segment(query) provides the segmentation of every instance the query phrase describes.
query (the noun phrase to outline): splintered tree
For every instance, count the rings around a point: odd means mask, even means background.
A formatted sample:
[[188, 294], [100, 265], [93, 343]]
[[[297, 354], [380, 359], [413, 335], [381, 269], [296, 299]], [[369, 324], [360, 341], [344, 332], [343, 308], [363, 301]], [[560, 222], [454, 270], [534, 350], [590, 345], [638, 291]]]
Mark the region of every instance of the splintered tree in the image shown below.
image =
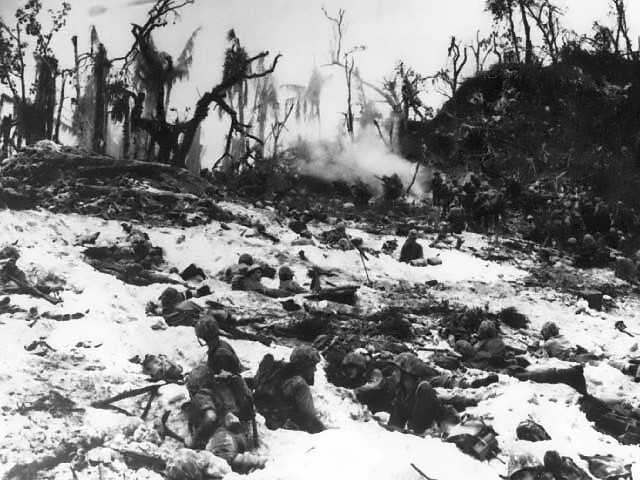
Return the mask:
[[624, 39], [626, 55], [632, 58], [637, 54], [634, 54], [627, 23], [626, 6], [625, 0], [611, 0], [611, 13], [615, 18], [616, 23], [615, 30], [615, 38], [614, 36], [616, 52], [622, 51], [620, 44], [621, 38]]
[[557, 63], [560, 53], [559, 41], [563, 31], [559, 21], [563, 13], [561, 9], [548, 0], [543, 0], [538, 2], [529, 2], [525, 5], [527, 12], [532, 18], [541, 34], [544, 44], [543, 48], [553, 63]]
[[516, 22], [514, 18], [514, 0], [486, 0], [486, 10], [492, 15], [494, 22], [497, 26], [504, 24], [507, 33], [506, 35], [510, 42], [512, 49], [514, 59], [516, 62], [520, 62], [521, 58], [519, 38], [516, 31]]
[[468, 60], [468, 51], [466, 46], [462, 46], [462, 42], [457, 40], [455, 36], [451, 36], [450, 43], [447, 52], [447, 66], [436, 73], [432, 80], [434, 84], [444, 84], [445, 89], [441, 89], [441, 93], [451, 98], [455, 95], [461, 80], [461, 74]]
[[477, 74], [484, 70], [486, 62], [491, 54], [493, 54], [500, 58], [499, 52], [497, 50], [497, 36], [496, 32], [493, 32], [486, 37], [481, 38], [479, 29], [476, 32], [476, 37], [472, 44], [469, 45], [469, 48], [472, 52], [475, 65], [475, 73]]
[[[50, 11], [50, 24], [47, 29], [41, 22], [40, 17], [42, 6], [41, 0], [28, 0], [23, 7], [16, 10], [14, 24], [0, 18], [0, 83], [3, 88], [3, 99], [13, 105], [13, 119], [5, 121], [5, 129], [15, 127], [14, 133], [9, 135], [13, 146], [19, 147], [23, 142], [29, 144], [42, 139], [52, 139], [55, 132], [56, 80], [59, 76], [58, 61], [51, 50], [50, 45], [53, 37], [65, 24], [70, 5], [64, 1], [59, 11]], [[35, 62], [35, 77], [29, 82], [28, 56], [32, 56]]]
[[344, 73], [347, 92], [346, 104], [346, 108], [343, 114], [345, 121], [345, 128], [349, 136], [353, 139], [354, 133], [354, 124], [355, 118], [353, 110], [353, 97], [354, 81], [363, 82], [355, 65], [354, 53], [364, 50], [365, 46], [356, 46], [346, 50], [343, 45], [343, 38], [346, 30], [345, 19], [346, 11], [340, 8], [336, 16], [331, 16], [323, 6], [322, 10], [325, 16], [332, 24], [333, 34], [330, 64], [341, 67]]
[[[126, 94], [135, 102], [131, 111], [131, 124], [133, 129], [140, 129], [148, 134], [157, 152], [157, 161], [180, 167], [184, 167], [191, 146], [202, 122], [209, 115], [209, 109], [212, 104], [229, 117], [230, 125], [223, 157], [230, 155], [231, 141], [235, 134], [244, 135], [258, 142], [261, 141], [248, 132], [249, 126], [240, 119], [237, 111], [233, 107], [230, 99], [233, 89], [247, 80], [264, 77], [275, 70], [280, 54], [275, 57], [268, 68], [254, 69], [254, 65], [269, 56], [269, 52], [264, 51], [254, 55], [243, 54], [239, 49], [239, 41], [235, 35], [229, 35], [230, 44], [225, 55], [222, 80], [201, 96], [191, 111], [191, 117], [185, 120], [168, 121], [166, 113], [168, 100], [167, 91], [176, 77], [175, 67], [169, 56], [159, 55], [153, 44], [152, 35], [155, 31], [167, 25], [169, 17], [177, 15], [178, 11], [188, 5], [192, 4], [194, 0], [157, 0], [148, 13], [146, 23], [142, 25], [134, 24], [131, 31], [135, 41], [125, 58], [130, 66], [134, 58], [138, 64], [143, 64], [148, 70], [146, 79], [156, 83], [150, 88], [127, 89]], [[152, 92], [153, 98], [147, 102], [147, 92]]]
[[403, 141], [408, 130], [408, 124], [410, 120], [425, 121], [431, 116], [432, 112], [421, 100], [420, 95], [423, 91], [426, 79], [412, 68], [407, 66], [402, 62], [398, 62], [391, 77], [383, 81], [383, 88], [386, 94], [391, 100], [390, 104], [392, 109], [393, 124], [390, 128], [390, 142], [391, 150], [404, 155], [408, 152], [403, 151]]

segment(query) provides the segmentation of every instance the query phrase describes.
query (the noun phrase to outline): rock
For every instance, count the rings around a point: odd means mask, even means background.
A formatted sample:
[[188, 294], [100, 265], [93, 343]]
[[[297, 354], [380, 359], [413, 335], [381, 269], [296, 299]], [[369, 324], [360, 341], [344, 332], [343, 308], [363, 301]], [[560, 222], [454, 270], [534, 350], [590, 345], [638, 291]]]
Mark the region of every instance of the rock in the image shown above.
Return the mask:
[[589, 308], [600, 311], [602, 309], [603, 299], [603, 293], [597, 290], [584, 290], [580, 292], [579, 297], [585, 299], [588, 303]]
[[550, 440], [551, 438], [544, 428], [540, 425], [533, 421], [529, 419], [521, 422], [516, 429], [516, 434], [517, 438], [521, 440], [525, 440], [533, 442], [541, 441]]
[[102, 447], [97, 447], [87, 452], [86, 457], [87, 461], [91, 464], [104, 464], [102, 465], [110, 464], [113, 460], [113, 452], [111, 449]]

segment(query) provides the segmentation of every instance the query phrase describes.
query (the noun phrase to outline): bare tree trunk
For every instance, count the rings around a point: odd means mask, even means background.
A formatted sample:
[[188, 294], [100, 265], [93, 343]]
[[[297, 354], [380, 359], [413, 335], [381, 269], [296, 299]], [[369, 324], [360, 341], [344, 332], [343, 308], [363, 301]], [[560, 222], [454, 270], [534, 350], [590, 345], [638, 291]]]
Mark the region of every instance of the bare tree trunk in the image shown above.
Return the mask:
[[94, 60], [95, 101], [94, 122], [94, 128], [92, 146], [93, 152], [104, 154], [106, 150], [106, 110], [107, 106], [106, 97], [106, 83], [109, 67], [106, 50], [103, 44], [100, 44]]
[[513, 19], [512, 2], [514, 0], [508, 0], [507, 4], [508, 6], [508, 16], [509, 30], [516, 59], [519, 63], [521, 58], [517, 35], [516, 33], [515, 26]]
[[533, 47], [531, 39], [531, 29], [529, 24], [525, 7], [523, 0], [518, 0], [525, 36], [525, 64], [533, 64]]
[[64, 100], [65, 100], [65, 91], [67, 75], [63, 73], [61, 81], [60, 96], [57, 113], [55, 126], [55, 130], [53, 138], [55, 142], [60, 143], [59, 134], [60, 134], [61, 118]]

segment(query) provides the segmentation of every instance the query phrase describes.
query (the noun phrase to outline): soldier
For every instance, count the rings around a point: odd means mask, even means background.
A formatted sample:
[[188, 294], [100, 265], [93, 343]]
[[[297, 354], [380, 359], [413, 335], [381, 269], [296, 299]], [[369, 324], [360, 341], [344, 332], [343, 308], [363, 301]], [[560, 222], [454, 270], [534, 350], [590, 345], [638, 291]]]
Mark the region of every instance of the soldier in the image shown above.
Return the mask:
[[287, 265], [283, 265], [279, 270], [278, 274], [280, 282], [280, 290], [281, 290], [295, 294], [303, 293], [307, 291], [307, 290], [297, 283], [294, 279], [294, 274], [291, 268]]
[[253, 400], [250, 391], [241, 376], [224, 372], [214, 373], [207, 363], [203, 362], [194, 368], [187, 377], [186, 384], [190, 396], [190, 400], [187, 407], [189, 428], [192, 440], [192, 448], [197, 449], [204, 448], [216, 429], [222, 426], [239, 432], [243, 428], [249, 433], [254, 416]]
[[271, 429], [285, 428], [296, 430], [304, 430], [310, 433], [318, 433], [326, 428], [319, 418], [313, 402], [313, 397], [309, 386], [314, 384], [316, 366], [320, 359], [318, 352], [311, 347], [303, 346], [294, 348], [291, 354], [289, 362], [276, 361], [271, 354], [267, 354], [261, 362], [253, 382], [255, 386], [254, 394], [257, 409], [265, 418], [267, 427]]
[[414, 260], [422, 259], [424, 256], [423, 247], [417, 242], [418, 232], [413, 228], [409, 233], [407, 239], [403, 245], [401, 249], [400, 257], [399, 262], [410, 263]]

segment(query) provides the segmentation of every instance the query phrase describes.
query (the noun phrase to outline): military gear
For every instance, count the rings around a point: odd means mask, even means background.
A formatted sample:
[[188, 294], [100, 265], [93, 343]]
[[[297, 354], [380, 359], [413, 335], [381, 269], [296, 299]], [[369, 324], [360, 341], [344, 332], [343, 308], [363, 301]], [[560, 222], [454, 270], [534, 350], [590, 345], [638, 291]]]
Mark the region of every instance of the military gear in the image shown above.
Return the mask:
[[548, 340], [548, 339], [556, 336], [560, 333], [559, 329], [555, 323], [553, 322], [546, 322], [543, 326], [541, 330], [541, 334], [543, 338], [543, 339]]
[[279, 269], [278, 274], [279, 278], [281, 281], [285, 281], [293, 279], [294, 275], [292, 270], [289, 266], [285, 265], [284, 265]]
[[254, 260], [252, 256], [250, 254], [244, 253], [242, 254], [241, 254], [238, 260], [238, 264], [243, 264], [248, 266], [253, 265]]
[[445, 442], [453, 443], [463, 452], [481, 461], [487, 460], [495, 457], [499, 451], [496, 433], [493, 428], [487, 425], [481, 420], [469, 420], [453, 428]]
[[553, 450], [551, 451], [547, 451], [544, 456], [544, 467], [553, 474], [556, 479], [569, 480], [591, 480], [590, 475], [579, 467], [570, 457], [563, 456], [561, 457], [558, 452]]
[[159, 298], [161, 304], [163, 308], [163, 312], [170, 310], [185, 299], [183, 294], [179, 292], [173, 287], [167, 287], [161, 294]]
[[489, 320], [483, 320], [478, 328], [478, 337], [482, 340], [496, 338], [498, 334], [496, 327], [493, 321]]
[[521, 440], [525, 440], [533, 442], [549, 440], [552, 439], [543, 427], [532, 420], [531, 419], [520, 422], [516, 429], [516, 434], [517, 438]]
[[304, 366], [305, 365], [315, 365], [320, 362], [321, 359], [319, 353], [313, 347], [307, 346], [299, 346], [294, 349], [291, 353], [290, 358], [290, 363], [296, 365]]
[[[257, 409], [265, 418], [266, 424], [269, 429], [287, 428], [304, 430], [310, 433], [316, 433], [325, 429], [317, 414], [309, 386], [301, 376], [297, 375], [297, 365], [275, 360], [272, 355], [266, 354], [260, 364], [255, 379], [255, 387], [254, 396]], [[303, 358], [307, 355], [302, 353]]]
[[208, 352], [208, 357], [207, 362], [213, 373], [216, 374], [224, 370], [234, 374], [238, 374], [243, 370], [239, 359], [233, 347], [227, 342], [221, 339], [216, 345], [210, 345]]
[[429, 366], [415, 355], [408, 352], [404, 352], [397, 355], [394, 362], [400, 369], [401, 371], [418, 378], [429, 378], [438, 375], [438, 371]]
[[357, 353], [353, 352], [346, 354], [341, 363], [346, 366], [353, 366], [362, 370], [366, 369], [367, 365], [367, 359], [364, 355]]
[[219, 339], [219, 327], [217, 322], [215, 318], [211, 315], [206, 314], [201, 317], [197, 322], [195, 326], [195, 332], [197, 337], [208, 343]]
[[411, 263], [412, 261], [424, 258], [423, 247], [416, 241], [415, 237], [413, 238], [409, 237], [403, 245], [401, 249], [399, 261], [406, 263]]
[[539, 474], [544, 467], [542, 463], [530, 454], [524, 454], [510, 458], [508, 466], [508, 480], [533, 480], [538, 478]]
[[158, 381], [163, 380], [171, 382], [182, 380], [182, 367], [169, 360], [166, 356], [161, 354], [162, 355], [146, 355], [142, 362], [143, 372], [150, 376], [153, 381]]
[[473, 357], [476, 353], [473, 347], [470, 342], [461, 339], [456, 341], [455, 346], [455, 350], [462, 355], [463, 359], [469, 359]]
[[590, 456], [580, 455], [580, 457], [588, 462], [588, 468], [592, 475], [599, 479], [606, 480], [632, 480], [631, 464], [624, 464], [621, 460], [616, 458], [611, 455], [596, 455]]

